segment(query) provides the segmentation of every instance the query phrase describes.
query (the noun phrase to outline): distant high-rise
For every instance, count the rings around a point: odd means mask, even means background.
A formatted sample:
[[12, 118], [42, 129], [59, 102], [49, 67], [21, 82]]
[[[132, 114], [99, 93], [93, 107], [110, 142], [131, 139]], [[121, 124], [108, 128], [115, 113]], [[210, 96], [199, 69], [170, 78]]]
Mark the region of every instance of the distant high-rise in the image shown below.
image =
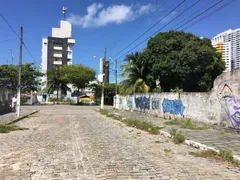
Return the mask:
[[226, 67], [225, 71], [230, 71], [237, 68], [240, 68], [240, 28], [235, 30], [230, 29], [226, 31], [219, 34], [212, 39], [212, 43], [214, 47], [216, 47], [218, 51], [222, 53], [223, 59], [225, 62], [225, 67]]
[[[65, 20], [61, 20], [60, 23], [60, 28], [52, 28], [52, 35], [47, 38], [43, 38], [42, 41], [42, 73], [46, 74], [49, 69], [58, 67], [64, 65], [71, 65], [72, 63], [72, 47], [73, 47], [75, 43], [75, 39], [72, 38], [72, 26], [69, 22]], [[42, 90], [46, 87], [47, 77], [45, 76], [43, 77], [42, 78]]]

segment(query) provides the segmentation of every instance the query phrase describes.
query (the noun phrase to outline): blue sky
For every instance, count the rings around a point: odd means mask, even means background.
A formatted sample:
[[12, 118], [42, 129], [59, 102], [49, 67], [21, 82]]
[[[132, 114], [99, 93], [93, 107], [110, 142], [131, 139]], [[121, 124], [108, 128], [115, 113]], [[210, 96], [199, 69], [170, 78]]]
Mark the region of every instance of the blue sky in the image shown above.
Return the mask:
[[[156, 0], [121, 0], [117, 1], [107, 0], [97, 1], [91, 0], [83, 1], [73, 0], [69, 1], [57, 0], [43, 0], [39, 1], [25, 0], [21, 1], [18, 0], [2, 1], [0, 11], [10, 23], [15, 31], [19, 34], [20, 25], [24, 27], [24, 42], [39, 65], [41, 64], [41, 48], [42, 38], [51, 35], [51, 27], [59, 27], [59, 22], [62, 18], [62, 6], [68, 7], [67, 18], [73, 23], [73, 35], [76, 40], [76, 43], [73, 49], [73, 64], [80, 63], [92, 67], [99, 73], [99, 60], [103, 55], [103, 51], [106, 46], [107, 50], [107, 57], [111, 57], [118, 58], [145, 38], [151, 36], [153, 33], [179, 14], [192, 4], [199, 0], [187, 0], [177, 9], [143, 36], [140, 40], [135, 43], [129, 48], [118, 56], [113, 56], [115, 55], [165, 15], [183, 0], [159, 0], [157, 12], [156, 9]], [[211, 38], [215, 35], [230, 28], [233, 29], [240, 28], [240, 23], [239, 19], [240, 15], [239, 6], [240, 8], [240, 0], [237, 1], [193, 26], [185, 30], [193, 33], [199, 36]], [[13, 52], [14, 64], [18, 63], [19, 49], [19, 41], [16, 36], [0, 16], [0, 64], [10, 63], [11, 59], [10, 48]], [[198, 10], [203, 10], [206, 5], [212, 2], [209, 7], [220, 0], [200, 0], [198, 4], [184, 14], [177, 20], [167, 26], [161, 31], [166, 31], [177, 28], [181, 24], [180, 22]], [[23, 47], [23, 62], [31, 62], [34, 60]], [[132, 51], [141, 50], [146, 47], [146, 42]], [[224, 0], [215, 9], [231, 1], [232, 0]], [[112, 71], [111, 82], [114, 78]], [[123, 57], [118, 60], [122, 63]], [[184, 29], [185, 25], [180, 30]]]

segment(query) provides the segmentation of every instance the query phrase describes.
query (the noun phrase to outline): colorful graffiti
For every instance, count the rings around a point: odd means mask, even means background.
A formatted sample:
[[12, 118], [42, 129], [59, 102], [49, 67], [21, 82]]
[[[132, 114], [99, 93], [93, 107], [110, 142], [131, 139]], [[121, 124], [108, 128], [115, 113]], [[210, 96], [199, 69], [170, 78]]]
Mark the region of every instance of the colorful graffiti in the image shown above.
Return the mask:
[[156, 110], [160, 108], [160, 99], [156, 98], [152, 98], [152, 109], [155, 110]]
[[141, 110], [145, 110], [143, 111], [148, 110], [150, 109], [150, 96], [147, 98], [146, 96], [142, 96], [138, 97], [135, 96], [135, 100], [136, 108], [140, 109]]
[[119, 100], [119, 104], [122, 105], [122, 98], [120, 96]]
[[130, 109], [131, 108], [133, 107], [133, 103], [132, 99], [129, 99], [128, 97], [127, 101], [127, 105]]
[[169, 112], [168, 113], [177, 115], [178, 114], [183, 115], [184, 108], [183, 104], [181, 100], [172, 100], [164, 99], [162, 104], [163, 112], [165, 113]]
[[[233, 128], [238, 129], [240, 128], [240, 99], [237, 99], [234, 95], [234, 93], [231, 87], [232, 83], [233, 85], [234, 83], [229, 81], [225, 81], [218, 86], [217, 97], [219, 102], [225, 111], [231, 123]], [[240, 82], [236, 82], [237, 85]]]

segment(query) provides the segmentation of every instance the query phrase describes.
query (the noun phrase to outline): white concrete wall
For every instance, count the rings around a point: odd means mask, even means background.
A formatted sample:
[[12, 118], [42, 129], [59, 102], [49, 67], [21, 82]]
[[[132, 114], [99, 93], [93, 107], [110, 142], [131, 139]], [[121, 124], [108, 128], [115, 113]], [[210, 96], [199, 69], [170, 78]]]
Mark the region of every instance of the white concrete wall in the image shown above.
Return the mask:
[[52, 37], [65, 38], [71, 38], [72, 36], [72, 25], [67, 21], [65, 21], [61, 20], [60, 23], [60, 28], [52, 28]]
[[225, 126], [236, 128], [240, 128], [240, 69], [233, 71], [224, 73], [217, 78], [214, 82], [214, 87], [211, 92], [201, 93], [193, 92], [195, 93], [182, 92], [184, 93], [152, 93], [121, 96], [122, 95], [117, 95], [114, 104], [114, 108], [121, 110], [126, 110], [137, 111], [154, 114], [160, 116], [172, 116], [187, 117], [199, 121], [214, 124], [219, 124]]

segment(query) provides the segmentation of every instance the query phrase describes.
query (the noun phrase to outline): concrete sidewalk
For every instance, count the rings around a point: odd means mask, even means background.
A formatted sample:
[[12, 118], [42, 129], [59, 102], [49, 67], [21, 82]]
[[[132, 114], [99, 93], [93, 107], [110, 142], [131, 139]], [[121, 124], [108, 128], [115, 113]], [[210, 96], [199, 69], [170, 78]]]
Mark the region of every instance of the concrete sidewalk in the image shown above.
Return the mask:
[[112, 113], [117, 113], [121, 116], [128, 118], [137, 118], [137, 119], [145, 121], [150, 122], [155, 125], [162, 126], [164, 126], [163, 131], [167, 131], [168, 132], [173, 128], [175, 128], [182, 131], [186, 134], [186, 138], [193, 141], [198, 142], [207, 146], [209, 146], [219, 150], [219, 149], [223, 149], [225, 148], [230, 149], [233, 151], [234, 155], [240, 156], [240, 142], [239, 144], [240, 138], [240, 134], [239, 134], [234, 131], [226, 132], [222, 132], [222, 134], [220, 130], [213, 129], [201, 130], [193, 130], [180, 128], [179, 126], [173, 125], [165, 125], [164, 122], [169, 121], [159, 117], [156, 117], [147, 113], [137, 112], [123, 111], [111, 109], [107, 109]]
[[[21, 109], [20, 113], [20, 117], [19, 118], [30, 114], [37, 111], [39, 108], [32, 106], [22, 106]], [[0, 115], [0, 123], [2, 122], [4, 123], [12, 121], [18, 118], [16, 115], [16, 113], [7, 113], [9, 114]]]

